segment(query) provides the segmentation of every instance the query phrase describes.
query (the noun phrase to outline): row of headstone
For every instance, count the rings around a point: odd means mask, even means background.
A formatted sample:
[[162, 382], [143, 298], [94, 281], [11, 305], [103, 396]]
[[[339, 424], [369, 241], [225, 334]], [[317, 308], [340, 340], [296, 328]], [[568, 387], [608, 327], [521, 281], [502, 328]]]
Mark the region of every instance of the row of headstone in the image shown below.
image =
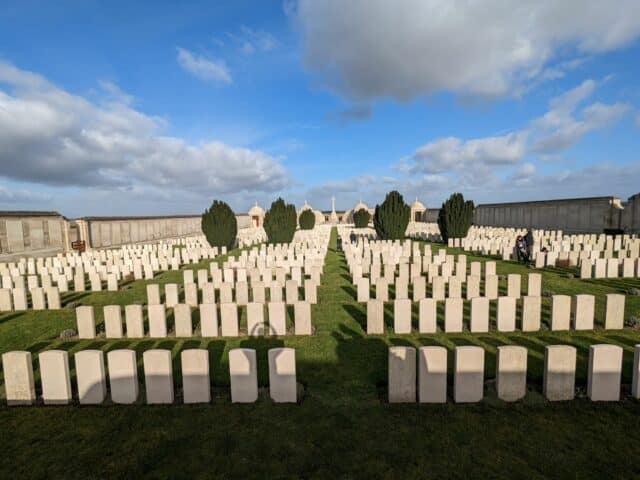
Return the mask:
[[185, 269], [183, 272], [183, 283], [197, 283], [199, 288], [204, 284], [211, 282], [218, 288], [223, 283], [229, 283], [233, 285], [237, 282], [263, 282], [268, 283], [274, 280], [283, 283], [289, 278], [300, 283], [307, 277], [318, 279], [322, 273], [323, 267], [323, 260], [306, 263], [305, 266], [280, 265], [271, 267], [264, 267], [226, 266], [232, 262], [228, 262], [221, 268], [217, 263], [212, 262], [208, 269]]
[[585, 279], [596, 278], [594, 279], [611, 278], [627, 278], [640, 277], [640, 260], [628, 258], [620, 259], [613, 258], [611, 259], [583, 260], [580, 266], [580, 278]]
[[37, 310], [56, 310], [61, 308], [60, 293], [58, 287], [49, 287], [45, 288], [39, 287], [34, 287], [29, 292], [29, 297], [25, 288], [4, 289], [0, 289], [0, 312], [9, 311], [22, 311], [30, 309]]
[[[283, 336], [288, 334], [287, 323], [286, 306], [284, 302], [250, 303], [246, 305], [247, 335], [252, 336], [276, 335]], [[235, 303], [224, 303], [219, 305], [213, 304], [200, 304], [198, 308], [200, 332], [200, 337], [236, 337], [240, 335], [238, 307]], [[120, 305], [108, 305], [103, 308], [105, 333], [106, 338], [142, 338], [146, 335], [142, 305], [128, 305], [124, 307], [125, 315], [124, 325], [122, 319], [122, 309]], [[165, 305], [150, 305], [147, 309], [148, 318], [147, 325], [147, 333], [150, 338], [166, 338], [169, 332]], [[173, 308], [175, 337], [193, 337], [195, 331], [191, 305], [177, 303]], [[76, 310], [76, 322], [79, 339], [96, 339], [96, 320], [93, 306], [78, 306]], [[294, 316], [293, 321], [293, 335], [312, 335], [311, 305], [307, 302], [298, 302], [293, 305]], [[265, 304], [268, 314], [265, 322]]]
[[[200, 303], [230, 303], [234, 302], [239, 305], [245, 305], [251, 302], [263, 303], [267, 301], [278, 302], [284, 301], [288, 304], [295, 304], [302, 300], [312, 304], [317, 304], [317, 288], [320, 283], [312, 279], [306, 279], [302, 294], [298, 282], [291, 280], [287, 280], [284, 286], [276, 281], [267, 286], [261, 283], [254, 283], [251, 289], [246, 282], [238, 282], [234, 289], [231, 283], [223, 283], [218, 289], [211, 283], [205, 284], [199, 293], [196, 283], [188, 283], [183, 286], [184, 302], [195, 307]], [[155, 305], [164, 304], [170, 307], [178, 303], [180, 299], [179, 284], [169, 283], [164, 286], [165, 296], [163, 303], [161, 297], [159, 284], [147, 284], [147, 305]], [[269, 295], [268, 300], [266, 295], [267, 291]]]
[[[51, 350], [39, 353], [38, 358], [42, 401], [46, 405], [68, 405], [76, 398], [81, 405], [98, 405], [103, 403], [109, 394], [112, 402], [118, 404], [132, 404], [138, 402], [139, 392], [138, 368], [135, 350], [120, 349], [108, 352], [106, 364], [104, 352], [100, 350], [83, 350], [74, 354], [76, 389], [72, 390], [71, 372], [68, 352], [63, 350]], [[6, 399], [9, 406], [20, 405], [33, 405], [37, 401], [31, 352], [26, 351], [11, 351], [2, 355]], [[151, 349], [142, 354], [146, 404], [171, 404], [175, 402], [175, 391], [171, 350]], [[186, 349], [181, 352], [182, 397], [184, 403], [211, 403], [211, 381], [208, 349]], [[295, 403], [297, 399], [297, 388], [295, 350], [291, 348], [273, 348], [268, 351], [269, 381], [270, 398], [277, 403]], [[229, 353], [229, 368], [232, 403], [252, 403], [258, 399], [258, 388], [256, 350], [251, 349], [231, 349]]]
[[[497, 299], [500, 295], [498, 275], [489, 275], [482, 283], [479, 276], [470, 276], [466, 278], [466, 298], [470, 299], [482, 296], [492, 300]], [[443, 300], [447, 298], [462, 298], [463, 286], [462, 282], [454, 277], [449, 278], [448, 282], [442, 277], [435, 277], [431, 286], [431, 298], [438, 300]], [[522, 290], [521, 274], [508, 274], [506, 297], [520, 298]], [[412, 300], [417, 301], [427, 297], [427, 285], [425, 277], [419, 276], [412, 279]], [[357, 302], [367, 302], [370, 298], [372, 286], [367, 278], [356, 279]], [[542, 292], [542, 278], [540, 273], [529, 273], [528, 278], [527, 292], [528, 296], [540, 296]], [[389, 283], [384, 277], [375, 281], [375, 300], [389, 301]], [[395, 282], [394, 297], [398, 300], [409, 299], [409, 284], [406, 279], [397, 278]], [[481, 285], [483, 289], [481, 296]]]
[[[388, 361], [388, 399], [390, 403], [447, 403], [447, 348], [438, 346], [425, 346], [417, 350], [413, 347], [398, 346], [389, 348]], [[619, 401], [621, 394], [621, 376], [623, 360], [623, 348], [617, 345], [597, 344], [589, 347], [587, 396], [593, 401]], [[478, 346], [457, 346], [454, 351], [453, 374], [453, 400], [457, 403], [472, 403], [481, 401], [485, 394], [485, 350]], [[545, 346], [543, 392], [548, 401], [562, 401], [571, 400], [575, 398], [576, 347], [563, 345]], [[498, 346], [496, 356], [496, 379], [495, 386], [498, 398], [508, 402], [522, 400], [527, 394], [527, 348], [519, 346]], [[634, 350], [632, 396], [640, 399], [640, 345], [636, 345]]]
[[[552, 295], [551, 303], [550, 329], [554, 331], [579, 330], [593, 330], [595, 318], [595, 295], [580, 294], [572, 297], [567, 295]], [[526, 332], [539, 331], [541, 326], [541, 297], [526, 296], [522, 298], [519, 326], [521, 331]], [[498, 297], [495, 320], [497, 330], [503, 332], [516, 332], [517, 316], [517, 299], [513, 297]], [[490, 306], [489, 299], [485, 297], [476, 297], [469, 300], [470, 312], [468, 329], [472, 332], [488, 332], [490, 327]], [[444, 301], [444, 333], [455, 333], [464, 331], [464, 301], [459, 298], [449, 298]], [[414, 330], [413, 319], [413, 302], [409, 299], [393, 301], [393, 330], [395, 334], [409, 334]], [[621, 294], [607, 294], [604, 324], [604, 329], [624, 329], [625, 296]], [[418, 303], [418, 333], [437, 333], [438, 301], [433, 299], [421, 299]], [[384, 310], [385, 304], [380, 300], [369, 300], [367, 304], [367, 334], [385, 334]]]
[[[533, 238], [531, 252], [536, 268], [555, 267], [561, 262], [566, 262], [570, 266], [581, 266], [582, 278], [608, 278], [624, 277], [628, 278], [640, 276], [637, 265], [640, 254], [640, 239], [635, 235], [619, 235], [615, 236], [590, 234], [565, 235], [560, 231], [546, 231], [534, 229], [531, 231]], [[465, 238], [460, 240], [460, 246], [468, 251], [480, 252], [484, 254], [502, 254], [503, 260], [513, 260], [517, 258], [515, 247], [517, 235], [527, 235], [527, 229], [473, 226]], [[585, 262], [591, 266], [584, 266]]]

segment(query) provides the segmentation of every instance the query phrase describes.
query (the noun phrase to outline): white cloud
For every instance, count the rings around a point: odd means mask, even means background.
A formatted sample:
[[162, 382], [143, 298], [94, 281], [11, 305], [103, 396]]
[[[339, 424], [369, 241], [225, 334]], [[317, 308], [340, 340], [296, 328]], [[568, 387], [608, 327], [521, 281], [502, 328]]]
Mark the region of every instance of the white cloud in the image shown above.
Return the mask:
[[232, 37], [240, 43], [242, 52], [248, 55], [255, 53], [257, 51], [270, 51], [274, 49], [278, 46], [278, 42], [274, 36], [270, 33], [262, 30], [256, 30], [243, 25], [240, 30], [241, 31], [240, 35], [233, 35]]
[[593, 94], [597, 86], [595, 80], [585, 80], [581, 85], [551, 100], [548, 111], [541, 117], [532, 121], [533, 139], [532, 150], [541, 154], [546, 155], [567, 149], [575, 144], [587, 133], [603, 128], [616, 122], [629, 111], [629, 106], [622, 103], [606, 104], [599, 102], [592, 103], [580, 109], [577, 108]]
[[14, 206], [16, 204], [29, 204], [45, 202], [51, 199], [50, 195], [44, 194], [23, 189], [17, 190], [12, 190], [1, 185], [0, 186], [0, 204], [6, 204]]
[[57, 186], [89, 187], [115, 193], [156, 195], [174, 198], [209, 198], [213, 195], [240, 192], [275, 192], [290, 185], [289, 175], [278, 159], [263, 152], [246, 148], [236, 148], [214, 140], [191, 144], [182, 139], [164, 134], [165, 121], [143, 113], [116, 99], [103, 102], [93, 102], [58, 88], [41, 76], [20, 70], [11, 65], [0, 62], [0, 176], [18, 181]]
[[418, 148], [412, 158], [413, 162], [410, 171], [423, 171], [427, 173], [440, 173], [450, 171], [459, 171], [471, 166], [480, 164], [491, 165], [507, 165], [516, 163], [525, 155], [525, 147], [526, 133], [519, 132], [501, 136], [482, 138], [464, 141], [455, 137], [442, 138]]
[[[286, 3], [285, 8], [303, 37], [305, 63], [310, 70], [319, 74], [327, 86], [338, 93], [359, 100], [387, 97], [403, 100], [440, 91], [451, 91], [459, 94], [492, 97], [516, 94], [542, 77], [556, 78], [584, 57], [624, 47], [640, 35], [640, 3], [636, 0], [614, 0], [607, 2], [599, 0], [400, 0], [393, 2], [386, 0], [328, 0], [321, 2], [310, 0], [300, 0], [294, 5]], [[576, 52], [577, 58], [566, 58], [566, 52]]]
[[533, 119], [527, 127], [505, 135], [466, 140], [455, 137], [439, 138], [416, 149], [410, 157], [399, 162], [398, 169], [403, 172], [444, 173], [454, 172], [459, 175], [477, 179], [490, 174], [489, 170], [495, 171], [520, 163], [529, 153], [536, 153], [541, 161], [555, 161], [561, 158], [558, 154], [574, 145], [588, 133], [612, 125], [629, 111], [629, 105], [621, 103], [605, 104], [598, 101], [582, 106], [594, 93], [599, 83], [593, 80], [586, 80], [578, 86], [550, 100], [548, 110], [543, 116]]
[[207, 58], [180, 47], [177, 47], [177, 60], [180, 66], [186, 71], [198, 78], [207, 81], [212, 81], [224, 84], [229, 84], [233, 83], [231, 74], [224, 61]]
[[637, 127], [640, 128], [640, 114], [639, 112], [636, 116], [635, 121]]

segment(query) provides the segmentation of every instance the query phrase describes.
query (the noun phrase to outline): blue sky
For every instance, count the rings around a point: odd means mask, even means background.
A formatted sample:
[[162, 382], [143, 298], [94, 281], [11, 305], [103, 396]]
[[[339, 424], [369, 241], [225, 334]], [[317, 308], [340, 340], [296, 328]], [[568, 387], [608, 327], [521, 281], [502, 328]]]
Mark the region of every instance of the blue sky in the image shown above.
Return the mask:
[[228, 201], [236, 211], [246, 211], [256, 200], [266, 207], [279, 195], [299, 206], [307, 199], [315, 208], [327, 209], [334, 194], [339, 208], [351, 208], [360, 199], [374, 206], [390, 189], [398, 189], [408, 202], [417, 197], [428, 206], [438, 206], [451, 192], [460, 191], [477, 203], [604, 195], [628, 196], [640, 191], [640, 41], [640, 3], [636, 0], [498, 1], [377, 0], [175, 2], [4, 2], [0, 12], [0, 209], [58, 210], [66, 216], [199, 213], [216, 197]]

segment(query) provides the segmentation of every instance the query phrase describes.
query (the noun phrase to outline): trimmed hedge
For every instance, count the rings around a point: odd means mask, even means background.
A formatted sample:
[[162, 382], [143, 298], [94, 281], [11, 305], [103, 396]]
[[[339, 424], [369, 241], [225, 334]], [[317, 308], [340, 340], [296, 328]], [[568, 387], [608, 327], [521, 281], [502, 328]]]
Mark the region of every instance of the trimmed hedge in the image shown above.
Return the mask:
[[465, 238], [473, 221], [474, 205], [472, 200], [466, 201], [461, 193], [454, 193], [443, 203], [438, 215], [438, 224], [443, 241], [447, 242], [449, 238]]
[[392, 191], [386, 195], [384, 202], [380, 205], [376, 205], [373, 222], [378, 238], [383, 240], [392, 239], [390, 240], [403, 239], [410, 219], [410, 207], [405, 203], [401, 194], [396, 191]]
[[316, 219], [314, 214], [312, 210], [306, 209], [300, 214], [299, 221], [299, 225], [302, 230], [311, 230], [314, 228]]
[[371, 216], [368, 210], [362, 208], [354, 212], [353, 217], [354, 223], [356, 228], [366, 228], [370, 222]]
[[266, 212], [264, 220], [264, 226], [268, 239], [269, 243], [290, 243], [293, 239], [297, 224], [297, 216], [294, 204], [286, 204], [282, 198], [279, 198], [272, 203], [270, 209]]
[[214, 200], [210, 208], [203, 213], [201, 219], [201, 224], [202, 230], [208, 242], [211, 247], [225, 247], [229, 250], [233, 249], [236, 243], [237, 229], [237, 220], [235, 214], [227, 203], [219, 200]]

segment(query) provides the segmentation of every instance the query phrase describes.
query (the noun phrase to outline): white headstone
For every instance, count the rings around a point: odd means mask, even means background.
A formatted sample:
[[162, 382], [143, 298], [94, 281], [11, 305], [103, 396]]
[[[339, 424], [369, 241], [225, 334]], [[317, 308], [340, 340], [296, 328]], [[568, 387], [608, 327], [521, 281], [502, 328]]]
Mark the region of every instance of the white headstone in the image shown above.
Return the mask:
[[446, 348], [438, 346], [427, 346], [419, 348], [418, 353], [418, 401], [421, 403], [446, 403], [447, 397], [447, 352]]
[[390, 403], [407, 403], [416, 401], [416, 349], [412, 347], [397, 346], [389, 348], [388, 359], [388, 398]]
[[232, 403], [252, 403], [256, 401], [258, 396], [256, 352], [254, 349], [238, 348], [229, 350], [229, 365], [230, 375], [231, 395]]
[[75, 362], [79, 404], [99, 404], [104, 401], [106, 394], [106, 380], [104, 358], [104, 353], [100, 350], [83, 350], [76, 353], [74, 357]]
[[297, 399], [296, 365], [295, 354], [294, 348], [273, 348], [268, 351], [269, 375], [269, 390], [271, 399], [277, 403], [295, 403]]
[[117, 350], [113, 350], [107, 353], [107, 360], [109, 376], [109, 382], [111, 398], [114, 403], [121, 404], [131, 404], [136, 402], [139, 390], [137, 373], [136, 354], [134, 350], [122, 349]]
[[153, 349], [143, 352], [143, 362], [145, 378], [145, 387], [147, 404], [169, 404], [174, 402], [174, 395], [172, 365], [171, 351], [162, 349]]

